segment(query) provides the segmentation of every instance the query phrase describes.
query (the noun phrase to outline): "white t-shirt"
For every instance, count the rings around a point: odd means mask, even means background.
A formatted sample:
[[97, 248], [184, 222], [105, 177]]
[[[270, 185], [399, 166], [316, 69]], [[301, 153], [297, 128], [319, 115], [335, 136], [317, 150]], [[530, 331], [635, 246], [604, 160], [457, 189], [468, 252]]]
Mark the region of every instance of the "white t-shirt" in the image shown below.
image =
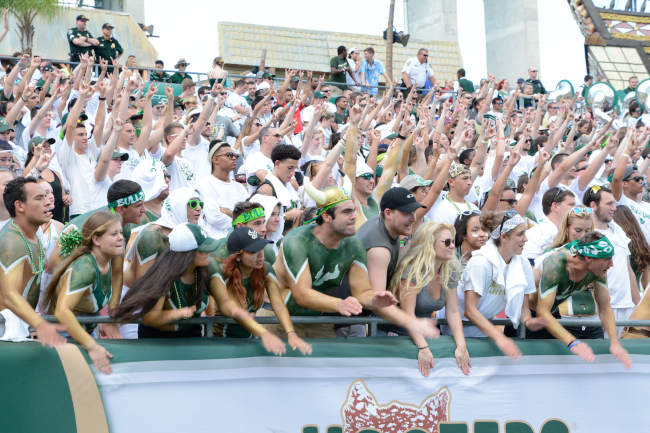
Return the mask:
[[73, 199], [73, 203], [70, 207], [70, 214], [75, 215], [82, 214], [94, 209], [91, 206], [91, 198], [89, 188], [90, 179], [94, 174], [97, 158], [101, 151], [95, 144], [94, 138], [88, 139], [88, 148], [84, 154], [80, 155], [75, 151], [73, 146], [68, 146], [67, 142], [63, 143], [60, 149], [59, 161], [64, 172], [71, 185], [70, 194]]
[[643, 233], [647, 241], [650, 245], [650, 204], [642, 201], [638, 202], [632, 200], [628, 198], [622, 193], [620, 200], [616, 203], [619, 205], [623, 205], [628, 206], [636, 218]]
[[[226, 106], [230, 107], [231, 108], [236, 112], [235, 108], [236, 106], [240, 106], [246, 109], [251, 107], [244, 97], [234, 92], [233, 92], [227, 97], [226, 102]], [[248, 116], [244, 116], [244, 120]]]
[[419, 87], [424, 87], [426, 79], [434, 75], [432, 68], [427, 63], [421, 64], [417, 58], [415, 57], [408, 60], [405, 64], [401, 72], [405, 72], [409, 75], [410, 84], [413, 85], [417, 81]]
[[[468, 267], [461, 277], [457, 289], [458, 303], [462, 320], [466, 321], [468, 320], [465, 316], [465, 292], [470, 290], [475, 292], [481, 296], [477, 306], [480, 313], [485, 317], [489, 319], [493, 318], [506, 308], [507, 302], [505, 290], [497, 285], [493, 280], [492, 275], [492, 265], [485, 257], [479, 256], [475, 256], [470, 259], [472, 266], [468, 262]], [[523, 266], [524, 272], [526, 276], [527, 286], [524, 290], [524, 294], [536, 293], [536, 288], [531, 266]], [[487, 337], [484, 333], [474, 326], [463, 326], [465, 337]], [[500, 265], [503, 271], [504, 279], [506, 279], [510, 264], [505, 263], [499, 254]], [[468, 269], [474, 270], [470, 273]]]
[[558, 228], [546, 217], [539, 221], [538, 219], [538, 225], [526, 231], [527, 242], [525, 243], [522, 255], [523, 256], [528, 259], [535, 259], [541, 255], [542, 255], [543, 251], [550, 246], [558, 232]]
[[193, 167], [190, 161], [174, 155], [174, 159], [170, 165], [166, 166], [168, 174], [171, 176], [169, 188], [171, 192], [178, 188], [185, 187], [194, 187], [196, 178]]
[[[248, 157], [246, 161], [246, 177], [247, 179], [255, 174], [259, 170], [265, 170], [269, 173], [273, 171], [274, 165], [271, 159], [267, 157], [261, 152], [256, 152]], [[255, 187], [248, 184], [248, 190], [251, 195], [254, 191]]]
[[520, 177], [524, 174], [529, 174], [531, 169], [534, 167], [535, 163], [534, 161], [535, 157], [534, 156], [524, 155], [526, 156], [521, 156], [519, 161], [514, 167], [509, 177], [511, 179], [515, 182], [515, 185], [517, 185], [519, 177]]
[[211, 174], [211, 165], [208, 159], [208, 151], [210, 142], [201, 136], [199, 143], [195, 146], [190, 146], [188, 143], [183, 151], [182, 149], [182, 154], [183, 158], [190, 162], [193, 167], [196, 179], [202, 179]]
[[478, 210], [478, 207], [467, 201], [459, 203], [453, 203], [447, 194], [442, 200], [442, 194], [439, 201], [432, 207], [432, 211], [435, 207], [435, 210], [432, 215], [432, 220], [435, 222], [447, 222], [453, 226], [457, 218], [463, 211], [472, 210]]
[[107, 207], [108, 203], [107, 198], [107, 193], [110, 187], [114, 183], [109, 178], [108, 174], [101, 183], [95, 180], [94, 174], [90, 179], [89, 192], [91, 200], [91, 209], [97, 209], [103, 207]]
[[630, 240], [625, 234], [622, 228], [613, 221], [611, 221], [607, 230], [596, 230], [608, 237], [614, 248], [613, 265], [607, 272], [607, 280], [610, 297], [610, 303], [613, 308], [634, 308], [635, 306], [632, 300], [631, 293], [631, 286], [628, 269], [628, 265], [630, 252], [629, 247]]
[[221, 207], [233, 210], [236, 203], [244, 201], [248, 198], [248, 193], [245, 187], [236, 181], [224, 182], [211, 175], [202, 178], [198, 183], [197, 188], [205, 204], [205, 208], [203, 212], [203, 216], [199, 221], [199, 225], [207, 231], [210, 237], [217, 239], [225, 237], [232, 229], [232, 219], [227, 215], [221, 212]]
[[314, 114], [314, 108], [311, 104], [310, 106], [304, 108], [300, 113], [301, 120], [303, 123], [312, 121]]
[[[359, 84], [362, 82], [360, 74], [361, 73], [361, 69], [360, 67], [358, 72], [354, 72], [356, 67], [356, 62], [349, 58], [347, 60], [350, 68], [354, 73], [354, 77]], [[355, 82], [350, 75], [349, 72], [346, 72], [346, 83], [350, 85], [355, 85]]]

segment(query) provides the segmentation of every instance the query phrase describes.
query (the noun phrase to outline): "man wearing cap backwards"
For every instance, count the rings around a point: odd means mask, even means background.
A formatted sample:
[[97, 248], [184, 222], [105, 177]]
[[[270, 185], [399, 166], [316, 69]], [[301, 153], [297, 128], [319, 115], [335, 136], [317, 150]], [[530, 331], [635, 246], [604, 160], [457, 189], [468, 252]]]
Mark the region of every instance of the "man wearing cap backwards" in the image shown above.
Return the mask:
[[93, 37], [86, 29], [88, 18], [83, 15], [79, 15], [76, 19], [76, 26], [69, 30], [68, 31], [68, 39], [70, 50], [70, 62], [80, 62], [81, 58], [81, 55], [86, 54], [93, 55], [93, 47], [94, 47], [99, 45], [99, 41]]
[[190, 77], [184, 72], [189, 64], [184, 58], [180, 58], [173, 68], [178, 69], [179, 72], [173, 74], [169, 79], [169, 83], [176, 84], [182, 84], [184, 79]]
[[[305, 125], [312, 121], [315, 113], [315, 109], [314, 102], [318, 99], [322, 100], [322, 104], [327, 102], [327, 96], [321, 91], [319, 90], [314, 92], [314, 95], [312, 99], [312, 103], [307, 107], [306, 107], [300, 112], [300, 116], [302, 121]], [[319, 118], [314, 121], [318, 123]]]
[[206, 230], [210, 236], [216, 239], [220, 239], [226, 236], [232, 228], [233, 209], [237, 203], [245, 201], [249, 195], [245, 186], [230, 179], [230, 173], [236, 170], [239, 154], [233, 151], [228, 143], [215, 139], [210, 145], [207, 160], [211, 163], [212, 173], [199, 180], [197, 189], [205, 200], [206, 206], [203, 216], [199, 222], [200, 226]]
[[[432, 338], [438, 335], [432, 321], [411, 318], [394, 306], [398, 303], [389, 291], [374, 291], [371, 287], [366, 266], [366, 254], [363, 242], [355, 236], [355, 206], [349, 195], [351, 183], [345, 176], [343, 187], [333, 186], [320, 191], [312, 187], [309, 179], [305, 178], [305, 190], [318, 204], [316, 223], [293, 229], [284, 240], [279, 253], [283, 259], [276, 261], [274, 268], [283, 297], [291, 315], [300, 316], [317, 316], [323, 313], [339, 313], [346, 316], [361, 314], [362, 308], [373, 310], [376, 314], [425, 337]], [[333, 325], [294, 325], [297, 335], [301, 337], [335, 337]], [[347, 274], [352, 296], [342, 299], [326, 295], [327, 291], [340, 285]]]
[[611, 187], [612, 193], [618, 204], [628, 206], [636, 218], [647, 242], [650, 243], [650, 204], [639, 199], [640, 195], [644, 192], [645, 185], [643, 175], [647, 169], [647, 165], [645, 160], [641, 165], [640, 170], [633, 166], [626, 165], [636, 145], [630, 140], [626, 152], [622, 154], [621, 159], [612, 177]]
[[108, 72], [113, 72], [112, 60], [118, 60], [121, 55], [123, 54], [124, 50], [116, 39], [112, 37], [112, 32], [114, 28], [110, 23], [103, 23], [102, 30], [103, 36], [99, 40], [99, 44], [95, 50], [96, 55], [98, 59], [107, 61], [109, 65]]
[[[606, 236], [614, 247], [613, 266], [607, 271], [607, 277], [610, 302], [616, 320], [627, 320], [640, 300], [640, 294], [635, 276], [631, 267], [629, 259], [630, 253], [629, 246], [630, 240], [620, 226], [613, 221], [613, 217], [616, 210], [616, 201], [610, 189], [603, 187], [593, 186], [586, 191], [583, 200], [584, 205], [593, 209], [594, 229]], [[619, 337], [624, 327], [617, 327], [617, 332]]]
[[[65, 343], [65, 339], [57, 333], [65, 330], [65, 326], [48, 323], [35, 312], [40, 293], [39, 285], [45, 262], [45, 251], [36, 233], [42, 224], [49, 222], [49, 200], [46, 200], [44, 188], [32, 177], [13, 179], [5, 185], [3, 194], [4, 204], [13, 220], [0, 231], [3, 240], [0, 246], [0, 263], [2, 267], [0, 274], [0, 310], [8, 310], [23, 321], [25, 333], [28, 325], [36, 329], [37, 339], [43, 346], [60, 347]], [[9, 312], [5, 311], [5, 319]]]
[[539, 282], [537, 294], [531, 295], [530, 301], [532, 306], [536, 303], [536, 316], [546, 318], [549, 323], [545, 330], [568, 346], [571, 352], [588, 362], [593, 362], [595, 358], [593, 352], [589, 346], [577, 339], [556, 321], [560, 317], [558, 309], [559, 305], [575, 293], [587, 290], [587, 286], [594, 282], [594, 296], [597, 302], [599, 315], [610, 341], [610, 351], [627, 369], [631, 368], [632, 363], [628, 353], [620, 344], [616, 330], [615, 317], [610, 304], [610, 293], [608, 289], [611, 280], [607, 275], [614, 265], [612, 258], [615, 254], [615, 247], [606, 236], [597, 232], [591, 232], [568, 245], [569, 252], [555, 252], [545, 258], [541, 267], [541, 278]]
[[468, 211], [479, 210], [475, 205], [465, 200], [465, 196], [469, 193], [472, 186], [471, 173], [469, 169], [463, 164], [452, 164], [448, 172], [448, 177], [449, 193], [440, 202], [434, 211], [431, 219], [435, 222], [445, 222], [453, 225], [457, 217], [464, 211]]

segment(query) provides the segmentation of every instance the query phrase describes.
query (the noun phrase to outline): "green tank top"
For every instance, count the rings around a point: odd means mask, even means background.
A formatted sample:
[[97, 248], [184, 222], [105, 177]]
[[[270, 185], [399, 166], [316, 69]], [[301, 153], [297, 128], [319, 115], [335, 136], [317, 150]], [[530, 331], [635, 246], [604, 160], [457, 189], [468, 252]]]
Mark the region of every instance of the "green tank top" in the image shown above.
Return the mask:
[[[192, 306], [196, 304], [196, 298], [198, 294], [198, 287], [196, 283], [186, 284], [179, 278], [172, 286], [163, 306], [163, 310], [178, 309]], [[206, 286], [202, 297], [200, 305], [192, 317], [200, 317], [201, 313], [206, 309], [209, 301], [209, 292]], [[208, 266], [208, 281], [210, 276], [214, 271], [216, 264], [212, 258]], [[186, 330], [194, 327], [196, 325], [184, 325], [175, 325], [175, 331], [181, 331]]]

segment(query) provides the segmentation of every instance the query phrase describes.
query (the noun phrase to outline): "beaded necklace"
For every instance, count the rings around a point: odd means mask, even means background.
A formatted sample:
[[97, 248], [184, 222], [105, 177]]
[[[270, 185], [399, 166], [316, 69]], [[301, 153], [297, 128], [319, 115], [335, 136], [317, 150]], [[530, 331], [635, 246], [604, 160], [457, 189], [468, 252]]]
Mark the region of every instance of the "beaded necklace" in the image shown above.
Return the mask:
[[39, 259], [40, 270], [37, 271], [34, 260], [32, 250], [28, 242], [24, 236], [22, 232], [14, 223], [12, 218], [11, 224], [20, 234], [28, 250], [31, 262], [31, 267], [33, 275], [38, 275], [43, 272], [45, 264], [45, 252], [39, 238], [37, 237], [38, 246], [40, 250]]
[[[182, 308], [181, 300], [179, 295], [176, 281], [175, 280], [173, 284], [176, 295], [178, 303], [178, 309]], [[195, 267], [195, 283], [194, 281], [195, 298], [198, 294], [198, 281], [197, 270]], [[188, 320], [188, 317], [183, 318]]]
[[[459, 215], [462, 213], [458, 206], [457, 206], [455, 202], [452, 201], [449, 197], [449, 195], [446, 195], [445, 197], [454, 207], [457, 211]], [[469, 211], [471, 211], [472, 210], [470, 204], [466, 201], [468, 200], [464, 200], [465, 204], [466, 204]]]

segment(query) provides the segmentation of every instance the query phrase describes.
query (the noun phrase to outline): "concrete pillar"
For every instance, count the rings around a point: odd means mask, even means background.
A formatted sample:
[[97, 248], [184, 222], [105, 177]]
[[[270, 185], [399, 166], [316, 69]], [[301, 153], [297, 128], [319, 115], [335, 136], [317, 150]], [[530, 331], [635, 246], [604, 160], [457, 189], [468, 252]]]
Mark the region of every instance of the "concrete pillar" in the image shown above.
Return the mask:
[[[484, 13], [487, 61], [487, 71], [494, 74], [497, 79], [509, 79], [511, 89], [515, 87], [517, 78], [529, 79], [528, 68], [532, 66], [540, 68], [539, 38], [537, 0], [484, 0]], [[543, 83], [544, 77], [544, 71], [539, 69], [538, 77]], [[554, 87], [554, 83], [544, 83], [547, 89]]]
[[404, 0], [406, 16], [405, 17], [407, 22], [405, 31], [410, 34], [412, 38], [428, 41], [436, 41], [458, 43], [457, 0]]

